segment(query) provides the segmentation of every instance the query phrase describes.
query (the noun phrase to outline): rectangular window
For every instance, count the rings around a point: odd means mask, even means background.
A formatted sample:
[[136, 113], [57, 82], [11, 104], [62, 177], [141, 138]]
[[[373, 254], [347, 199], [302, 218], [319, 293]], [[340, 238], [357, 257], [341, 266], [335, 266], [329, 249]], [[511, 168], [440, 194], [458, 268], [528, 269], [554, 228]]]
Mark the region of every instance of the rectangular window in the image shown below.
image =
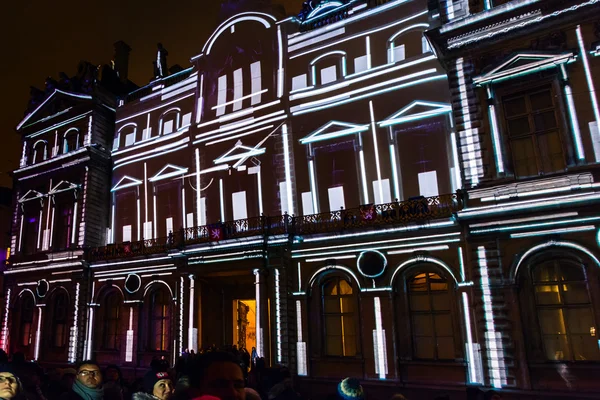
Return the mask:
[[502, 100], [507, 137], [512, 155], [513, 171], [518, 178], [537, 176], [564, 170], [565, 164], [558, 120], [554, 103], [554, 95], [550, 86], [515, 95], [505, 96]]
[[259, 61], [251, 64], [251, 90], [253, 95], [251, 99], [251, 105], [259, 104], [261, 101], [262, 81], [261, 68], [261, 62]]
[[[118, 135], [117, 137], [115, 137], [113, 141], [113, 145], [112, 150], [118, 150], [119, 146], [120, 138]], [[55, 157], [56, 153], [57, 155], [58, 149], [56, 146], [53, 150], [53, 154]]]
[[405, 46], [404, 44], [400, 45], [394, 45], [393, 43], [391, 50], [391, 55], [390, 53], [391, 59], [388, 61], [393, 62], [397, 62], [405, 60]]
[[132, 226], [130, 225], [125, 225], [127, 226], [123, 226], [123, 242], [129, 242], [131, 241], [132, 233]]
[[218, 108], [216, 110], [216, 115], [219, 116], [223, 115], [225, 112], [225, 106], [221, 106], [227, 101], [227, 77], [228, 76], [224, 75], [218, 78], [218, 93], [217, 104]]
[[354, 59], [354, 72], [357, 73], [365, 71], [368, 69], [368, 55], [363, 55], [365, 56], [358, 57]]
[[324, 85], [329, 83], [334, 82], [337, 80], [337, 66], [334, 65], [332, 66], [321, 69], [321, 84]]
[[200, 201], [200, 207], [199, 205], [200, 210], [200, 214], [199, 219], [200, 217], [199, 226], [203, 226], [207, 224], [207, 217], [206, 198], [201, 196]]
[[432, 52], [432, 50], [428, 41], [426, 37], [424, 35], [422, 38], [422, 52], [425, 53]]
[[143, 133], [142, 135], [144, 140], [150, 139], [152, 136], [152, 128], [145, 128], [147, 129], [143, 129]]
[[162, 134], [164, 135], [172, 133], [174, 130], [174, 121], [172, 120], [168, 120], [170, 121], [165, 121], [163, 125], [163, 130]]
[[288, 205], [287, 186], [287, 182], [283, 181], [285, 182], [280, 182], [279, 186], [280, 191], [279, 192], [280, 200], [281, 214], [285, 214], [287, 212], [289, 213]]
[[304, 75], [299, 75], [292, 78], [292, 91], [306, 88], [307, 86], [307, 74], [302, 74]]
[[233, 215], [233, 220], [245, 219], [248, 217], [247, 212], [247, 205], [246, 194], [245, 190], [240, 192], [232, 193]]
[[182, 126], [186, 126], [191, 124], [191, 118], [192, 114], [191, 112], [183, 115], [182, 122]]
[[310, 215], [314, 214], [314, 210], [312, 196], [312, 192], [303, 192], [302, 195], [302, 203], [303, 215]]
[[589, 123], [590, 133], [592, 140], [593, 147], [594, 151], [595, 159], [596, 162], [600, 162], [600, 132], [597, 121], [594, 121]]
[[168, 236], [172, 234], [173, 232], [173, 218], [171, 217], [169, 217], [165, 219], [166, 227], [166, 235]]
[[234, 71], [234, 96], [233, 111], [241, 110], [243, 102], [240, 100], [243, 96], [243, 71], [241, 68]]
[[419, 187], [420, 191], [420, 195], [426, 197], [438, 196], [439, 194], [437, 175], [436, 171], [427, 171], [429, 172], [419, 173], [418, 175]]
[[144, 227], [144, 234], [143, 238], [146, 239], [152, 239], [153, 237], [153, 225], [152, 221], [148, 221], [150, 222], [144, 222], [143, 229]]
[[129, 146], [133, 145], [135, 142], [135, 133], [131, 133], [127, 135], [126, 134], [125, 145], [126, 147]]
[[344, 193], [343, 186], [339, 186], [328, 189], [329, 202], [330, 211], [338, 211], [342, 208], [345, 208]]
[[[389, 179], [381, 179], [381, 193], [380, 190], [380, 185], [378, 180], [372, 182], [373, 186], [375, 204], [383, 204], [392, 202], [391, 195], [391, 190], [390, 183]], [[380, 196], [382, 191], [383, 198]]]

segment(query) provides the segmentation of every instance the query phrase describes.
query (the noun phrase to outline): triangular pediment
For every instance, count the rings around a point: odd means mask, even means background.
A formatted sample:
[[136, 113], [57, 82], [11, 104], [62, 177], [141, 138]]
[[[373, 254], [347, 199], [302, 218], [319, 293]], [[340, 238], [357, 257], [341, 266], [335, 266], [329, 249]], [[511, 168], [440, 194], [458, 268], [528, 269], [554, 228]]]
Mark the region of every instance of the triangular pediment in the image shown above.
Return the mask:
[[452, 111], [451, 105], [447, 103], [432, 102], [428, 101], [416, 100], [409, 104], [379, 123], [379, 126], [385, 127], [413, 121], [421, 119], [449, 113]]
[[25, 117], [17, 126], [17, 131], [27, 126], [30, 126], [37, 123], [47, 121], [66, 113], [72, 109], [77, 103], [83, 100], [90, 100], [93, 98], [89, 95], [64, 91], [57, 89], [43, 101], [43, 102], [27, 115]]
[[149, 182], [154, 182], [174, 177], [186, 174], [188, 172], [188, 168], [177, 166], [172, 164], [168, 164], [160, 170], [157, 174], [147, 180], [151, 181]]
[[488, 84], [494, 81], [502, 80], [528, 73], [537, 71], [541, 69], [550, 68], [573, 61], [575, 57], [574, 53], [570, 52], [562, 53], [547, 53], [525, 52], [521, 52], [512, 55], [494, 67], [486, 73], [473, 79], [474, 83], [478, 85]]
[[266, 150], [265, 148], [257, 148], [243, 145], [241, 141], [238, 141], [235, 146], [222, 155], [213, 161], [216, 164], [220, 164], [249, 158], [250, 157], [258, 156], [264, 154]]
[[129, 176], [123, 176], [118, 182], [111, 190], [111, 192], [115, 192], [122, 189], [135, 186], [141, 185], [143, 182], [140, 180], [133, 178]]
[[79, 185], [66, 181], [60, 181], [59, 183], [52, 188], [48, 194], [53, 195], [51, 194], [55, 194], [66, 191], [76, 189], [80, 186]]
[[300, 139], [300, 143], [305, 144], [331, 139], [343, 136], [350, 135], [369, 130], [369, 125], [363, 125], [338, 121], [330, 121], [304, 138]]
[[18, 203], [21, 203], [37, 199], [44, 197], [44, 194], [34, 190], [29, 190], [29, 191], [25, 193], [22, 197], [18, 199]]

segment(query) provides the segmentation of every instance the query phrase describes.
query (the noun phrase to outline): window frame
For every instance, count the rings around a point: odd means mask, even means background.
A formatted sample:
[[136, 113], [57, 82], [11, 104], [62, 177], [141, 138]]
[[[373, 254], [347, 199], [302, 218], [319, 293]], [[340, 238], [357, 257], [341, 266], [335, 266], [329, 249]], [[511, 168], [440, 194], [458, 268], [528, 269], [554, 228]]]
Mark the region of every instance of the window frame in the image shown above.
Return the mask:
[[[63, 154], [67, 154], [71, 152], [79, 150], [81, 148], [80, 137], [80, 133], [78, 128], [69, 128], [63, 135], [63, 144], [62, 148], [63, 150]], [[73, 137], [74, 135], [75, 137], [75, 149], [71, 149], [69, 146], [69, 138]]]
[[[103, 318], [102, 321], [102, 333], [100, 343], [100, 349], [106, 351], [120, 351], [121, 337], [122, 308], [121, 297], [118, 291], [113, 289], [108, 291], [103, 297], [101, 305]], [[114, 305], [117, 311], [117, 315], [116, 318], [112, 318], [111, 310], [109, 310], [109, 305], [111, 305], [111, 301], [114, 301]], [[115, 329], [114, 334], [110, 334], [109, 329], [112, 321]], [[113, 346], [109, 346], [111, 339]]]
[[[62, 289], [52, 295], [52, 324], [51, 322], [52, 329], [50, 339], [51, 340], [50, 347], [57, 349], [67, 349], [70, 334], [69, 325], [69, 311], [70, 301], [69, 296], [66, 290]], [[57, 315], [58, 303], [58, 299], [65, 298], [64, 311], [65, 316], [61, 318]], [[62, 332], [62, 344], [57, 346], [57, 329], [60, 324], [64, 325], [64, 328]]]
[[[36, 306], [34, 296], [24, 293], [19, 300], [20, 305], [18, 345], [18, 347], [27, 348], [31, 345], [34, 334], [35, 306]], [[24, 342], [25, 336], [24, 336], [26, 324], [29, 324], [28, 331], [28, 340], [26, 345]], [[25, 313], [26, 309], [25, 304], [27, 302], [31, 302], [31, 306], [30, 315]]]
[[[153, 352], [165, 352], [169, 351], [171, 345], [170, 342], [172, 335], [171, 316], [172, 318], [172, 303], [168, 292], [165, 288], [159, 287], [151, 291], [148, 295], [148, 301], [149, 307], [147, 311], [148, 326], [147, 335], [147, 350]], [[154, 312], [156, 301], [156, 297], [159, 295], [164, 296], [163, 312], [162, 315], [157, 317]], [[155, 322], [161, 321], [161, 348], [157, 349], [155, 345], [156, 344], [157, 334], [155, 330]]]
[[[359, 342], [360, 336], [358, 333], [359, 320], [357, 317], [358, 314], [356, 298], [356, 289], [353, 285], [351, 279], [338, 275], [327, 277], [320, 282], [321, 316], [323, 339], [323, 354], [327, 357], [355, 357], [359, 352]], [[328, 336], [335, 336], [333, 335], [328, 335], [326, 321], [328, 317], [335, 317], [339, 316], [341, 320], [342, 355], [331, 354], [328, 349], [327, 340]], [[346, 349], [344, 343], [344, 323], [343, 321], [344, 317], [353, 319], [355, 343], [354, 354], [345, 355]], [[353, 312], [344, 312], [340, 303], [340, 312], [327, 312], [325, 302], [327, 297], [334, 297], [340, 301], [347, 298], [352, 304], [353, 308]], [[329, 285], [333, 280], [335, 282], [338, 294], [334, 295], [327, 295], [324, 288]], [[340, 285], [343, 280], [353, 291], [349, 294], [340, 295]]]

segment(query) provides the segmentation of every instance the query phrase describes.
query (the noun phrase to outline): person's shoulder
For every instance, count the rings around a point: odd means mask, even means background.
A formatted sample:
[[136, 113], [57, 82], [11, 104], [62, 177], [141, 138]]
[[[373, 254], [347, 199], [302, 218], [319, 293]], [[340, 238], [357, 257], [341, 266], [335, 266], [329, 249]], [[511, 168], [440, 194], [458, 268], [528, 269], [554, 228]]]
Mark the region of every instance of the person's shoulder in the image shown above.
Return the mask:
[[158, 398], [150, 394], [143, 392], [137, 392], [132, 395], [132, 400], [155, 400]]
[[63, 394], [59, 397], [59, 400], [83, 400], [80, 396], [71, 390]]

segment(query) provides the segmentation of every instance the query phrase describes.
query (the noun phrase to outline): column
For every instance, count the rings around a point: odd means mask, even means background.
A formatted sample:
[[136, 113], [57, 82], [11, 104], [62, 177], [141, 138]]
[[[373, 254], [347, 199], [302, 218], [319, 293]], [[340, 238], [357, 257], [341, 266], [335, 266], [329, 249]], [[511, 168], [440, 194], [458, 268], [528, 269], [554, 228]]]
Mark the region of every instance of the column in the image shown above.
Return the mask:
[[257, 344], [256, 348], [259, 357], [264, 357], [268, 365], [269, 364], [270, 356], [270, 350], [268, 345], [269, 323], [267, 281], [266, 283], [267, 272], [263, 269], [254, 269], [255, 279], [256, 301], [256, 342]]

